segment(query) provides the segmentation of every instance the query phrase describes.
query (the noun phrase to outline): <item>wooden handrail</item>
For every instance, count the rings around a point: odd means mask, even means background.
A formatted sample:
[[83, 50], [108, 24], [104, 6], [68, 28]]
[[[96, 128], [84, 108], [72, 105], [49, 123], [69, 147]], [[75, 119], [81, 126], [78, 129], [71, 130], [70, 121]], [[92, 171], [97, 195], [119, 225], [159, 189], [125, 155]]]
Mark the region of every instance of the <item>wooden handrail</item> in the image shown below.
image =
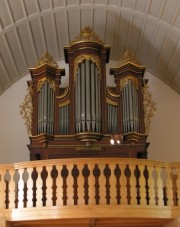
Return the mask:
[[28, 162], [9, 165], [0, 165], [0, 202], [0, 207], [6, 209], [14, 209], [30, 207], [41, 207], [63, 205], [86, 205], [90, 204], [96, 205], [103, 204], [143, 205], [170, 206], [180, 206], [180, 175], [180, 163], [172, 163], [133, 159], [119, 159], [109, 158], [95, 159], [87, 158], [85, 159], [74, 159], [52, 160]]

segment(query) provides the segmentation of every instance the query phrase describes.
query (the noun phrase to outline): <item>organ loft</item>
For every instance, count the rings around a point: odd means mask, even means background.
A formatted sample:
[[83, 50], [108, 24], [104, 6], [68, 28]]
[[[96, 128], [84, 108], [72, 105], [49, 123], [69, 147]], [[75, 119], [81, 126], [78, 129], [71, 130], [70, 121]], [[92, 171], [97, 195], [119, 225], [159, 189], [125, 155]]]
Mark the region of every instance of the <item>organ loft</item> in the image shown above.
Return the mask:
[[[34, 68], [29, 68], [32, 80], [28, 82], [28, 92], [21, 107], [21, 113], [25, 120], [29, 135], [30, 143], [28, 146], [30, 153], [30, 160], [66, 158], [102, 157], [147, 158], [147, 149], [149, 144], [147, 140], [150, 119], [155, 109], [155, 105], [152, 100], [147, 86], [147, 82], [144, 78], [145, 67], [138, 64], [131, 54], [127, 51], [116, 66], [110, 68], [110, 75], [106, 71], [106, 65], [109, 61], [110, 51], [110, 46], [105, 45], [93, 31], [90, 27], [84, 27], [77, 38], [64, 48], [65, 61], [69, 66], [69, 87], [61, 87], [61, 79], [65, 74], [65, 70], [59, 67], [58, 65], [48, 53], [45, 53]], [[114, 87], [107, 86], [106, 75], [114, 77], [115, 85]]]

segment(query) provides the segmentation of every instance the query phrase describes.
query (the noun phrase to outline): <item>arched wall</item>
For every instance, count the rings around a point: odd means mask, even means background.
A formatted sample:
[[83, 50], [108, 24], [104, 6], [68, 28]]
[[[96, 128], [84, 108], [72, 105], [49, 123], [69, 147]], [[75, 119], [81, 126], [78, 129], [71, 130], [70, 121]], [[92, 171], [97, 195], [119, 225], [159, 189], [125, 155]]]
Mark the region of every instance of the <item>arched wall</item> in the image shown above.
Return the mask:
[[[148, 138], [150, 145], [148, 149], [148, 157], [149, 159], [165, 161], [180, 161], [180, 141], [179, 137], [180, 133], [180, 95], [178, 94], [163, 82], [147, 72], [145, 74], [145, 78], [149, 79], [149, 87], [154, 101], [157, 105], [157, 111], [154, 117], [153, 117]], [[30, 75], [27, 75], [15, 83], [0, 96], [0, 105], [1, 109], [0, 114], [0, 163], [12, 163], [25, 161], [29, 161], [29, 152], [27, 146], [29, 143], [28, 135], [23, 120], [21, 116], [19, 107], [22, 103], [27, 89], [26, 81], [30, 79]], [[108, 76], [108, 85], [113, 85], [114, 81], [112, 76]], [[67, 86], [68, 77], [67, 76], [62, 79], [62, 85]], [[107, 67], [107, 74], [108, 74], [110, 66], [114, 66], [114, 62], [111, 62]], [[59, 62], [60, 67], [65, 67], [65, 63]], [[68, 71], [66, 68], [66, 75], [68, 75]]]

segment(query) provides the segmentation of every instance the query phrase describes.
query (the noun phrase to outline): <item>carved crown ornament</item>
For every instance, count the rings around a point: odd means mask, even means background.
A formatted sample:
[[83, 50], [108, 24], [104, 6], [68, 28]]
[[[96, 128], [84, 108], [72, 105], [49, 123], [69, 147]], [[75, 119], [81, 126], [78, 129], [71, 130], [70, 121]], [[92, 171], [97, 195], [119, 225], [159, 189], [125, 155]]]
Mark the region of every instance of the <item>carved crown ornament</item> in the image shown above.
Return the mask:
[[126, 64], [130, 63], [136, 65], [137, 66], [141, 66], [135, 58], [133, 54], [128, 50], [127, 50], [123, 56], [119, 61], [117, 67], [119, 67]]
[[59, 67], [57, 63], [53, 58], [48, 52], [45, 52], [42, 56], [38, 61], [38, 62], [35, 67], [36, 68], [40, 67], [42, 65], [47, 64], [56, 68], [60, 68]]
[[103, 45], [105, 44], [100, 39], [95, 33], [92, 28], [88, 27], [90, 26], [85, 26], [85, 27], [81, 29], [79, 36], [77, 36], [74, 40], [70, 42], [70, 46], [72, 46], [72, 45], [81, 41], [91, 41], [99, 43]]

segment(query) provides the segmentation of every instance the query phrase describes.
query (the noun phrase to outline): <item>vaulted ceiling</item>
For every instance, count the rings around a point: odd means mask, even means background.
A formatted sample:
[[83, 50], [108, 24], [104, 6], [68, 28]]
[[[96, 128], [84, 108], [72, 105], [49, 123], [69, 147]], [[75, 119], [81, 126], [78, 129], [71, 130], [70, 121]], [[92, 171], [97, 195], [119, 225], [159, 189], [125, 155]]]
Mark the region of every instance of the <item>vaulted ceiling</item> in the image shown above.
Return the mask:
[[35, 66], [38, 60], [46, 50], [53, 56], [56, 61], [64, 59], [64, 52], [63, 47], [68, 45], [79, 33], [82, 27], [86, 26], [90, 26], [105, 44], [111, 45], [111, 50], [110, 59], [118, 61], [127, 49], [133, 53], [135, 57], [141, 64], [146, 66], [148, 71], [159, 78], [170, 86], [180, 94], [180, 0], [0, 0], [0, 95], [13, 83], [28, 73], [28, 68]]

